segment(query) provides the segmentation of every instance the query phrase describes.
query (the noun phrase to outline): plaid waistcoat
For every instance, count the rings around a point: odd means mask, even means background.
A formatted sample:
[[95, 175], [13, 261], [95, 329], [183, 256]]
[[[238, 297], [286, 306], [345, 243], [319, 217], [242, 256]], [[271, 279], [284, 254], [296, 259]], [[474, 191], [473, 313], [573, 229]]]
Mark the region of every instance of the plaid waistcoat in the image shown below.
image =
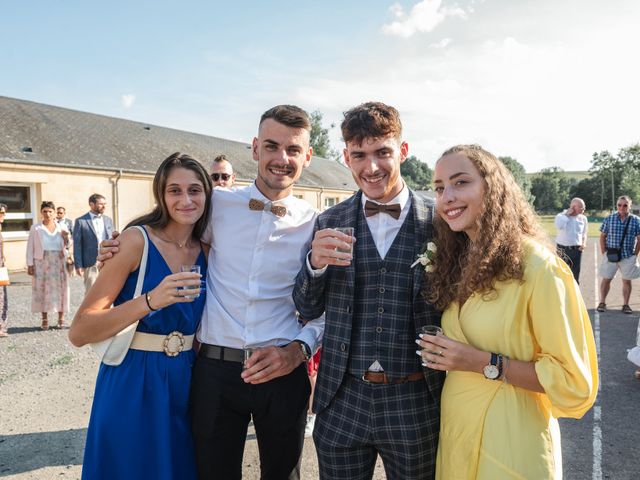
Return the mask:
[[[393, 253], [389, 252], [385, 261], [397, 257], [394, 269], [400, 264], [407, 269], [401, 276], [397, 270], [394, 275], [403, 277], [403, 281], [391, 280], [391, 296], [396, 298], [386, 303], [387, 285], [379, 285], [377, 291], [359, 292], [361, 288], [375, 288], [376, 283], [363, 283], [356, 286], [356, 268], [358, 261], [367, 258], [364, 250], [359, 253], [359, 243], [364, 244], [368, 241], [362, 237], [363, 227], [358, 225], [362, 219], [361, 192], [320, 214], [316, 221], [315, 230], [339, 227], [354, 227], [358, 235], [352, 264], [347, 267], [329, 266], [325, 274], [316, 278], [310, 275], [305, 265], [298, 274], [293, 294], [296, 307], [305, 318], [316, 318], [325, 313], [326, 317], [321, 357], [314, 397], [314, 411], [320, 412], [327, 407], [343, 384], [344, 379], [349, 372], [370, 367], [358, 367], [350, 363], [362, 356], [361, 365], [366, 364], [362, 348], [351, 344], [357, 338], [361, 328], [355, 324], [356, 303], [372, 301], [377, 314], [377, 307], [391, 308], [391, 312], [385, 317], [386, 323], [380, 325], [383, 330], [390, 365], [382, 365], [389, 376], [405, 375], [422, 369], [429, 392], [438, 404], [445, 373], [419, 366], [417, 354], [410, 362], [407, 357], [408, 349], [416, 350], [415, 339], [423, 325], [440, 323], [440, 314], [420, 295], [424, 278], [424, 269], [419, 266], [409, 269], [411, 264], [433, 236], [433, 204], [410, 191], [412, 207], [404, 223], [412, 222], [413, 234], [407, 229], [402, 234], [401, 246], [392, 246]], [[410, 304], [400, 308], [393, 303], [401, 301], [399, 286], [411, 292], [404, 298]], [[374, 249], [373, 262], [377, 263], [380, 259], [371, 238], [369, 247]], [[385, 304], [375, 303], [380, 295], [380, 287], [385, 288], [384, 294]], [[392, 321], [399, 325], [404, 321], [407, 327], [389, 327]]]
[[413, 273], [410, 266], [415, 256], [414, 249], [414, 226], [413, 205], [384, 259], [381, 259], [361, 208], [358, 216], [354, 257], [355, 267], [355, 291], [348, 373], [360, 378], [374, 361], [378, 360], [385, 372], [392, 378], [396, 378], [420, 371], [422, 367], [416, 353], [416, 334], [413, 319]]

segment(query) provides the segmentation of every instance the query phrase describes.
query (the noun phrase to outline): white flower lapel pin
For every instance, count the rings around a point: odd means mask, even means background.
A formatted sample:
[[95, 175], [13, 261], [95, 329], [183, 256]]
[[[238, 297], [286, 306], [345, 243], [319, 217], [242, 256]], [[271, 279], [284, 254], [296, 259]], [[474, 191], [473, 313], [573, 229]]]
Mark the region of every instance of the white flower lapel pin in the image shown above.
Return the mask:
[[419, 264], [423, 266], [426, 272], [431, 272], [435, 269], [433, 263], [436, 253], [437, 248], [434, 242], [428, 242], [422, 253], [418, 255], [416, 260], [410, 267], [413, 268]]

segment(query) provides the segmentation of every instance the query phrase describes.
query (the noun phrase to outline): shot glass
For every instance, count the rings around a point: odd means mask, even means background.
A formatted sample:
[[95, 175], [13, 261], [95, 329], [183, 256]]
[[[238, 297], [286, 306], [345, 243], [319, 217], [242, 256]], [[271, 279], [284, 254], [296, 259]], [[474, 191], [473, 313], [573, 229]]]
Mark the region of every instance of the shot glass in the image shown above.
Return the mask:
[[[427, 325], [422, 327], [421, 328], [421, 333], [423, 334], [435, 336], [439, 333], [443, 335], [443, 331], [441, 327], [434, 325]], [[435, 354], [439, 355], [439, 352], [434, 351], [430, 350], [427, 350], [428, 353]]]
[[[347, 235], [353, 237], [354, 235], [354, 228], [352, 227], [338, 227], [333, 229], [336, 230], [336, 231]], [[337, 248], [336, 251], [343, 253], [348, 253], [352, 254], [353, 252], [353, 243], [350, 243], [348, 249]]]
[[[192, 272], [200, 274], [201, 273], [200, 269], [200, 265], [181, 265], [180, 270], [180, 272]], [[186, 293], [183, 297], [190, 299], [195, 299], [199, 297], [200, 293], [191, 293], [193, 294]], [[188, 292], [195, 289], [189, 288], [180, 288]]]
[[245, 348], [244, 349], [244, 358], [242, 366], [242, 367], [244, 371], [247, 367], [247, 362], [253, 353], [254, 349], [252, 348], [247, 347]]

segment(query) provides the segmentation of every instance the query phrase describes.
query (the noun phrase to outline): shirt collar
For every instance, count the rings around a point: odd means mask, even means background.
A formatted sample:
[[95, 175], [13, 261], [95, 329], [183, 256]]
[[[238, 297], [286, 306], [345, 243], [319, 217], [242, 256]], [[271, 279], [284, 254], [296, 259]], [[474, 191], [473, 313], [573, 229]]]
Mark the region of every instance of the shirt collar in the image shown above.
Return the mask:
[[102, 216], [102, 214], [96, 214], [91, 211], [89, 211], [90, 215], [92, 219], [99, 218], [103, 217]]
[[[403, 187], [399, 194], [384, 204], [390, 204], [399, 203], [402, 210], [404, 210], [408, 203], [410, 197], [408, 188], [402, 179]], [[361, 203], [363, 210], [365, 205], [366, 201], [371, 201], [375, 203], [380, 204], [381, 202], [368, 198], [363, 191]]]

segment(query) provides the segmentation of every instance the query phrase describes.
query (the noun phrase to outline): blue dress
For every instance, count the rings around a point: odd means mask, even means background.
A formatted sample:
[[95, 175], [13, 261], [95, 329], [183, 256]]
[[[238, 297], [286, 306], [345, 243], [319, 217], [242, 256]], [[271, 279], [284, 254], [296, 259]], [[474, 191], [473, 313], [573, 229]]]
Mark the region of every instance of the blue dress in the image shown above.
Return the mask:
[[[195, 358], [193, 350], [171, 357], [162, 352], [150, 352], [130, 349], [119, 367], [100, 364], [85, 447], [82, 478], [88, 480], [104, 479], [113, 480], [131, 479], [178, 480], [196, 478], [195, 456], [191, 432], [188, 405], [192, 368]], [[204, 306], [206, 295], [202, 294], [191, 303], [177, 303], [151, 313], [140, 320], [136, 331], [165, 335], [175, 330], [187, 335], [194, 334], [199, 323]], [[153, 243], [149, 241], [147, 267], [142, 292], [150, 291], [158, 285], [164, 277], [172, 273], [164, 259]], [[129, 275], [114, 305], [124, 303], [133, 297], [138, 274], [137, 270]], [[202, 273], [206, 271], [205, 257], [202, 251], [197, 261]]]

